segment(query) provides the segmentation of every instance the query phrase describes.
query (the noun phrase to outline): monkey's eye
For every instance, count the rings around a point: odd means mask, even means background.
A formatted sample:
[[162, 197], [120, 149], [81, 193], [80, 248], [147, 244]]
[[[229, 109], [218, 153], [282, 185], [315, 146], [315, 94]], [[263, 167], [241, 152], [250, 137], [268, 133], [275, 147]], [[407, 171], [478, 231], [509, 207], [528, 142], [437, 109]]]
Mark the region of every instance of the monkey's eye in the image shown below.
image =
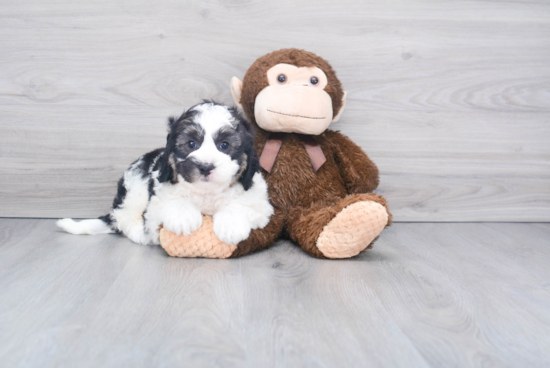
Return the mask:
[[229, 146], [230, 145], [226, 142], [222, 142], [219, 147], [220, 147], [221, 150], [226, 150]]
[[197, 146], [196, 142], [192, 141], [189, 141], [187, 144], [188, 147], [192, 149], [196, 148]]
[[284, 74], [280, 74], [279, 76], [278, 74], [277, 80], [280, 84], [284, 84], [286, 82], [287, 78]]
[[310, 78], [310, 83], [313, 85], [317, 85], [319, 82], [318, 78], [314, 76]]

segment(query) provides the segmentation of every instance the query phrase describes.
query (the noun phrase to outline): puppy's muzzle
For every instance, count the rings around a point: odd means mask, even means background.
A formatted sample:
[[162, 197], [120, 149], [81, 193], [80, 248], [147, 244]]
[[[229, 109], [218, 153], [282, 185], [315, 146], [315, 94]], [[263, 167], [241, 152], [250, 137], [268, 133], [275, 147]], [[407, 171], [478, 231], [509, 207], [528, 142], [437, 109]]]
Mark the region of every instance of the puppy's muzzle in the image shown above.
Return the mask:
[[202, 164], [198, 164], [197, 167], [201, 175], [205, 176], [205, 177], [210, 175], [211, 171], [214, 169], [214, 165], [209, 163], [200, 163]]

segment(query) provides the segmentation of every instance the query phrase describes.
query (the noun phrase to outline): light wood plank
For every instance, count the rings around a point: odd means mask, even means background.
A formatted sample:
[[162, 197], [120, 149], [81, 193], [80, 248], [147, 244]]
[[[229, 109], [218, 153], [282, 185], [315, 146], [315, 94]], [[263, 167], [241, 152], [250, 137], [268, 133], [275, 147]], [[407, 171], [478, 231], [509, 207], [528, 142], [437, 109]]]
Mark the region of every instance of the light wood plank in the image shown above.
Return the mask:
[[[18, 367], [29, 366], [52, 365], [52, 360], [58, 359], [60, 342], [69, 341], [85, 329], [87, 316], [96, 308], [126, 265], [128, 259], [134, 256], [133, 251], [140, 251], [123, 238], [105, 236], [72, 238], [56, 230], [53, 221], [3, 219], [0, 223], [1, 242], [0, 247], [0, 338], [2, 342], [0, 350], [0, 366]], [[83, 322], [76, 323], [70, 322], [80, 316]], [[36, 355], [27, 353], [34, 350], [38, 351]], [[134, 250], [128, 253], [128, 245]]]
[[[540, 264], [540, 259], [548, 259], [550, 238], [530, 237], [531, 226], [524, 224], [427, 224], [400, 224], [389, 232], [386, 239], [393, 245], [392, 249], [380, 249], [380, 257], [375, 257], [387, 271], [391, 269], [391, 277], [369, 277], [370, 285], [381, 299], [383, 304], [390, 306], [393, 315], [398, 316], [400, 326], [426, 359], [434, 366], [544, 366], [550, 363], [550, 357], [546, 348], [550, 342], [548, 331], [550, 324], [548, 309], [548, 269], [537, 267], [535, 273], [532, 267]], [[523, 237], [521, 242], [516, 241], [518, 236]], [[398, 260], [407, 259], [406, 265]], [[458, 347], [466, 348], [467, 352]]]
[[[369, 367], [388, 366], [429, 367], [428, 363], [419, 353], [412, 342], [404, 336], [376, 295], [360, 290], [362, 282], [345, 261], [315, 261], [289, 241], [270, 249], [270, 254], [258, 253], [243, 259], [249, 266], [243, 267], [245, 319], [248, 323], [245, 344], [250, 355], [250, 367], [267, 366]], [[252, 352], [263, 351], [261, 355]], [[331, 353], [321, 355], [322, 351]]]
[[[381, 171], [380, 192], [388, 198], [393, 213], [397, 221], [548, 221], [550, 217], [550, 124], [540, 124], [540, 113], [485, 113], [480, 118], [471, 113], [376, 112], [368, 115], [364, 108], [350, 107], [348, 114], [355, 123], [338, 123], [333, 126], [357, 141], [378, 165]], [[0, 138], [1, 153], [4, 159], [0, 164], [2, 171], [11, 174], [1, 176], [0, 215], [19, 217], [96, 217], [107, 213], [115, 193], [116, 183], [129, 164], [142, 154], [164, 144], [166, 116], [179, 113], [183, 108], [119, 107], [89, 107], [90, 114], [82, 115], [79, 107], [33, 106], [22, 112], [16, 107], [5, 107], [4, 133]], [[45, 125], [41, 117], [46, 113], [54, 118]], [[366, 130], [377, 134], [360, 136]]]
[[278, 48], [295, 46], [316, 52], [331, 61], [348, 92], [349, 101], [341, 122], [334, 125], [359, 143], [381, 168], [381, 193], [388, 198], [396, 221], [550, 221], [550, 128], [550, 6], [547, 1], [519, 2], [467, 2], [417, 0], [413, 2], [341, 1], [288, 1], [203, 3], [166, 0], [153, 3], [138, 0], [130, 6], [125, 2], [49, 0], [45, 2], [8, 0], [0, 9], [1, 51], [0, 94], [0, 216], [43, 217], [94, 217], [105, 213], [111, 201], [117, 179], [130, 162], [144, 152], [163, 145], [163, 120], [206, 97], [231, 104], [228, 82], [232, 76], [241, 77], [256, 57]]
[[[131, 12], [119, 4], [100, 4], [93, 12], [94, 1], [59, 10], [54, 6], [30, 8], [21, 5], [21, 16], [8, 15], [0, 20], [0, 26], [7, 34], [0, 42], [5, 63], [0, 72], [0, 104], [38, 103], [131, 105], [172, 106], [176, 104], [193, 104], [199, 98], [229, 98], [228, 82], [232, 76], [242, 77], [248, 66], [260, 55], [290, 45], [315, 51], [333, 63], [351, 97], [376, 109], [476, 110], [493, 109], [549, 111], [548, 82], [550, 78], [550, 6], [546, 3], [524, 5], [471, 2], [467, 8], [457, 11], [455, 3], [447, 2], [436, 8], [432, 2], [415, 1], [413, 12], [406, 3], [400, 5], [350, 1], [343, 3], [305, 1], [292, 4], [297, 14], [289, 14], [277, 1], [234, 7], [214, 4], [196, 5], [173, 3], [153, 5], [158, 15], [151, 17], [151, 4], [136, 5]], [[261, 26], [261, 36], [249, 30]], [[327, 18], [327, 22], [319, 23], [318, 17]], [[223, 29], [223, 36], [212, 29]], [[323, 45], [313, 41], [323, 39]]]
[[348, 366], [352, 367], [501, 366], [543, 367], [550, 364], [550, 301], [549, 296], [550, 224], [395, 224], [385, 231], [373, 249], [353, 259], [337, 261], [313, 259], [290, 242], [282, 241], [269, 250], [232, 260], [182, 259], [169, 258], [160, 247], [139, 246], [118, 235], [75, 236], [57, 231], [52, 220], [0, 219], [0, 366], [50, 367], [57, 366], [113, 367], [188, 366], [259, 367]]

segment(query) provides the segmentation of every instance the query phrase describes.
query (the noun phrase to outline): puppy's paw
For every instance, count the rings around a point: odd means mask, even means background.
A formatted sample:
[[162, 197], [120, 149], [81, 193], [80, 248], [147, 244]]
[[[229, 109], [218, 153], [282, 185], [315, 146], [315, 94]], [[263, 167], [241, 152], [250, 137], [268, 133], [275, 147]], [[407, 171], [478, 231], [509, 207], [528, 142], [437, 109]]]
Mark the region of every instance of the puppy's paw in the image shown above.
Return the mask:
[[182, 235], [188, 236], [200, 228], [202, 221], [202, 216], [199, 211], [193, 208], [180, 207], [176, 208], [172, 207], [163, 214], [163, 226], [168, 230], [178, 235], [184, 234]]
[[251, 230], [250, 222], [245, 217], [236, 215], [231, 213], [218, 212], [213, 217], [213, 228], [214, 232], [220, 241], [230, 245], [236, 245], [241, 241], [247, 239]]

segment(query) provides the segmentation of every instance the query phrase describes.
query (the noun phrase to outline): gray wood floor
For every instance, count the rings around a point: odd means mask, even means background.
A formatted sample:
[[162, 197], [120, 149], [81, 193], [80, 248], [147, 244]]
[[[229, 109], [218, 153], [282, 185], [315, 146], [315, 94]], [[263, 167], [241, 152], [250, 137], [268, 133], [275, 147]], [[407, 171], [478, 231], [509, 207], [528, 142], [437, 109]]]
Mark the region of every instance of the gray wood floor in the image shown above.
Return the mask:
[[117, 235], [75, 236], [56, 231], [53, 220], [0, 219], [0, 367], [151, 367], [155, 366], [286, 367], [418, 367], [487, 366], [548, 367], [550, 360], [550, 224], [397, 223], [387, 230], [372, 250], [354, 259], [339, 261], [313, 259], [289, 242], [281, 241], [270, 250], [233, 260], [181, 259], [170, 258], [158, 247], [138, 246]]

